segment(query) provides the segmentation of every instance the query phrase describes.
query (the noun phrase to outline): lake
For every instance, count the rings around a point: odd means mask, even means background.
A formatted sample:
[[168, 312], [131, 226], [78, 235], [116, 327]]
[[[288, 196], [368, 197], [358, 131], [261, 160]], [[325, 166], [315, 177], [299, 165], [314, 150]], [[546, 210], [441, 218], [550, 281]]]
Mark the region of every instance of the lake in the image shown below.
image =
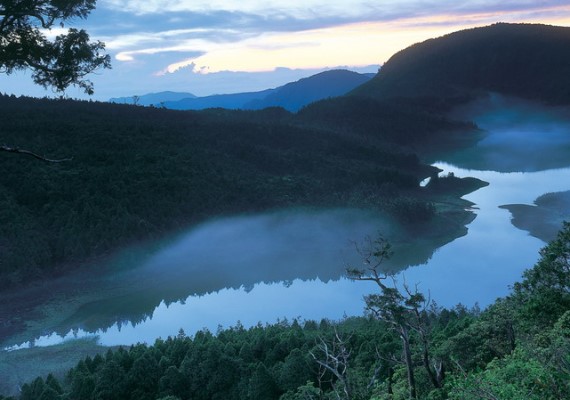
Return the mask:
[[[51, 345], [71, 338], [97, 335], [102, 345], [130, 344], [138, 342], [152, 343], [156, 338], [176, 335], [181, 328], [189, 335], [205, 327], [212, 331], [240, 323], [247, 327], [260, 323], [273, 323], [281, 319], [340, 319], [346, 316], [361, 315], [363, 311], [363, 296], [374, 291], [376, 287], [366, 282], [353, 282], [342, 277], [347, 265], [358, 265], [360, 258], [353, 244], [391, 228], [373, 212], [341, 209], [316, 211], [302, 210], [218, 219], [190, 229], [144, 261], [137, 270], [123, 275], [137, 289], [128, 295], [111, 294], [107, 299], [94, 301], [79, 308], [30, 342], [15, 338], [8, 346]], [[473, 119], [488, 133], [477, 145], [461, 153], [455, 153], [434, 164], [443, 170], [442, 174], [452, 173], [459, 177], [476, 177], [490, 184], [464, 197], [473, 203], [476, 217], [467, 227], [469, 233], [435, 250], [425, 252], [422, 243], [412, 243], [403, 252], [422, 253], [399, 277], [399, 281], [415, 284], [441, 306], [452, 307], [457, 304], [486, 306], [509, 292], [509, 286], [520, 279], [522, 271], [533, 266], [544, 242], [513, 226], [510, 211], [499, 207], [509, 204], [533, 204], [534, 200], [545, 193], [570, 190], [570, 124], [561, 114], [537, 108], [530, 112], [527, 104], [514, 103], [491, 97], [484, 112], [470, 110]]]

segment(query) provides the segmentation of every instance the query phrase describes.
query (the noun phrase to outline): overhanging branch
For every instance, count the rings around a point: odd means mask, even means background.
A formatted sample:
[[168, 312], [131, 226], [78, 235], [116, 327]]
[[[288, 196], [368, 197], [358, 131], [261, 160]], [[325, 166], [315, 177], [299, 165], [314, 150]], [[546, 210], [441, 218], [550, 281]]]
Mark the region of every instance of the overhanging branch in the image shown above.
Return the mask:
[[24, 149], [20, 149], [16, 147], [11, 147], [4, 145], [0, 145], [0, 151], [4, 151], [13, 153], [26, 154], [43, 161], [51, 163], [59, 163], [69, 161], [70, 161], [74, 158], [54, 159], [47, 158], [43, 156], [42, 156], [30, 151]]

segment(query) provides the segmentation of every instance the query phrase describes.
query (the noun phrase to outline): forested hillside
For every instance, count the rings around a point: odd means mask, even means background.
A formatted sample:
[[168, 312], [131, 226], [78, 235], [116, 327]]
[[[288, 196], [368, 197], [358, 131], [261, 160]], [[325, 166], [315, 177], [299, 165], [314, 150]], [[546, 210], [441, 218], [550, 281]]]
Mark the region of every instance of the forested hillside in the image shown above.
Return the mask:
[[[83, 359], [64, 377], [40, 377], [22, 387], [19, 400], [46, 399], [282, 399], [450, 399], [463, 400], [496, 399], [504, 400], [523, 399], [533, 400], [566, 399], [570, 396], [570, 276], [568, 269], [570, 258], [570, 224], [566, 224], [557, 238], [541, 250], [541, 258], [533, 268], [526, 271], [521, 282], [515, 284], [510, 295], [497, 301], [482, 312], [476, 307], [470, 310], [460, 305], [452, 309], [440, 308], [419, 291], [396, 289], [386, 280], [386, 286], [366, 299], [369, 312], [367, 317], [352, 318], [339, 322], [289, 321], [246, 329], [241, 326], [215, 332], [202, 331], [189, 338], [181, 331], [178, 336], [156, 341], [152, 346], [138, 345]], [[375, 313], [375, 304], [389, 306]], [[404, 358], [406, 343], [409, 348], [410, 360]]]
[[570, 28], [534, 24], [510, 24], [500, 23], [490, 26], [464, 30], [416, 44], [395, 54], [383, 66], [375, 78], [355, 90], [354, 94], [379, 98], [408, 97], [420, 97], [452, 99], [457, 98], [461, 99], [490, 91], [551, 104], [570, 104], [570, 55], [566, 49], [570, 46]]
[[[333, 129], [322, 119], [296, 116], [278, 108], [252, 112], [241, 112], [216, 109], [200, 112], [185, 112], [134, 106], [64, 100], [46, 100], [1, 96], [0, 100], [1, 140], [13, 146], [40, 153], [51, 159], [72, 158], [62, 163], [46, 163], [22, 154], [1, 153], [0, 166], [0, 266], [1, 286], [6, 287], [32, 279], [56, 275], [108, 254], [124, 245], [160, 238], [214, 216], [256, 212], [289, 207], [371, 207], [408, 222], [428, 221], [435, 212], [430, 192], [419, 187], [419, 181], [435, 173], [435, 168], [422, 164], [412, 150], [413, 138], [457, 127], [441, 118], [427, 115], [411, 120], [409, 111], [383, 113], [382, 122], [365, 133], [361, 131], [350, 132]], [[393, 132], [406, 138], [409, 143], [405, 146]]]

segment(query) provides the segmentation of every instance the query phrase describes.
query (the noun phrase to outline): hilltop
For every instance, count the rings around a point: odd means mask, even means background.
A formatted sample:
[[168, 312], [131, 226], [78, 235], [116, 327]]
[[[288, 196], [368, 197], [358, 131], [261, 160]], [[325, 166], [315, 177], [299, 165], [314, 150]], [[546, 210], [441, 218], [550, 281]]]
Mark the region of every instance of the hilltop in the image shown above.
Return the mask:
[[172, 102], [178, 101], [183, 99], [194, 98], [198, 97], [191, 93], [183, 92], [161, 91], [163, 92], [151, 93], [140, 96], [136, 95], [126, 97], [112, 98], [108, 101], [112, 103], [123, 104], [134, 104], [146, 106], [157, 105], [161, 105], [159, 104], [167, 101]]
[[375, 74], [362, 74], [346, 70], [333, 70], [323, 72], [301, 80], [287, 84], [270, 93], [262, 99], [254, 100], [246, 104], [244, 108], [249, 109], [260, 109], [273, 106], [279, 106], [294, 112], [309, 104], [322, 99], [341, 96], [370, 80]]
[[375, 78], [354, 90], [351, 94], [382, 99], [399, 97], [410, 98], [434, 98], [442, 100], [471, 98], [481, 93], [495, 92], [550, 104], [566, 104], [570, 103], [570, 42], [570, 28], [535, 24], [513, 24], [499, 23], [494, 25], [460, 31], [416, 44], [397, 53], [387, 61]]

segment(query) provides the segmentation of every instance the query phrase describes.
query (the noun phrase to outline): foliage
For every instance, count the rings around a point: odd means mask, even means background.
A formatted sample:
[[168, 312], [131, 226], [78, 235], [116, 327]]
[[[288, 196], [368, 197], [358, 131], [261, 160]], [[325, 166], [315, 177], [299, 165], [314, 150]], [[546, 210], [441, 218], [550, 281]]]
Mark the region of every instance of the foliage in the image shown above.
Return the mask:
[[562, 314], [570, 308], [570, 224], [566, 222], [556, 238], [540, 251], [541, 257], [535, 267], [524, 272], [523, 281], [514, 285], [513, 301], [518, 304], [523, 318], [531, 324], [527, 329], [540, 330], [555, 323]]
[[159, 239], [211, 217], [294, 207], [358, 207], [376, 209], [410, 226], [429, 221], [436, 213], [427, 190], [419, 186], [419, 181], [435, 172], [411, 153], [354, 135], [308, 126], [282, 109], [271, 109], [255, 112], [242, 112], [217, 109], [200, 112], [187, 112], [71, 100], [45, 100], [0, 96], [0, 113], [3, 139], [22, 148], [39, 149], [51, 159], [73, 157], [71, 161], [55, 164], [32, 160], [24, 156], [5, 153], [0, 161], [0, 286], [7, 286], [64, 273], [126, 245]]
[[522, 399], [537, 400], [554, 399], [547, 390], [548, 382], [551, 378], [549, 372], [541, 363], [525, 354], [522, 350], [516, 350], [513, 354], [501, 359], [496, 359], [490, 362], [483, 371], [467, 374], [463, 377], [451, 379], [449, 383], [450, 388], [449, 399], [460, 400], [493, 399], [502, 400]]
[[52, 42], [46, 37], [45, 30], [50, 29], [55, 25], [59, 25], [63, 28], [66, 23], [75, 18], [86, 18], [95, 6], [95, 0], [75, 0], [69, 1], [47, 0], [33, 0], [27, 1], [7, 0], [0, 3], [0, 71], [9, 74], [18, 70], [31, 69], [34, 82], [47, 88], [52, 87], [57, 91], [61, 92], [71, 85], [76, 85], [89, 94], [93, 94], [93, 84], [84, 76], [100, 68], [110, 68], [110, 56], [104, 54], [105, 45], [101, 42], [91, 42], [86, 31], [73, 28], [68, 29], [67, 34], [58, 34]]

